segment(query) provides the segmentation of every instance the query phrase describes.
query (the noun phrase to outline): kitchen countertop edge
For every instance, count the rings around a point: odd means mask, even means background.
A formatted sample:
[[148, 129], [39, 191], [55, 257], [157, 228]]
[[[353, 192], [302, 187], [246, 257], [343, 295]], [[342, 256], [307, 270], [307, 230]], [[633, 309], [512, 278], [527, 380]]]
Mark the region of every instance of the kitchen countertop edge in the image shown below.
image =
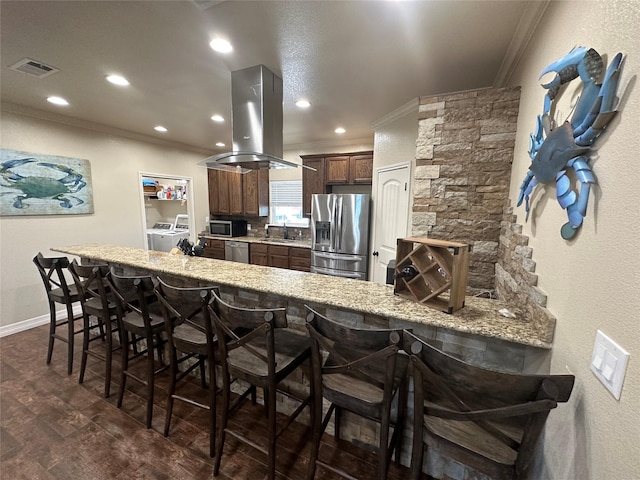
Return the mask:
[[84, 244], [52, 248], [51, 250], [79, 257], [144, 269], [160, 274], [164, 273], [189, 278], [200, 281], [282, 296], [308, 303], [314, 303], [361, 313], [374, 315], [399, 321], [453, 330], [457, 332], [487, 337], [543, 349], [550, 349], [551, 345], [530, 321], [502, 317], [498, 312], [503, 307], [519, 313], [501, 301], [467, 296], [464, 308], [449, 314], [404, 298], [394, 295], [392, 286], [363, 281], [277, 268], [180, 255], [121, 246], [102, 244]]

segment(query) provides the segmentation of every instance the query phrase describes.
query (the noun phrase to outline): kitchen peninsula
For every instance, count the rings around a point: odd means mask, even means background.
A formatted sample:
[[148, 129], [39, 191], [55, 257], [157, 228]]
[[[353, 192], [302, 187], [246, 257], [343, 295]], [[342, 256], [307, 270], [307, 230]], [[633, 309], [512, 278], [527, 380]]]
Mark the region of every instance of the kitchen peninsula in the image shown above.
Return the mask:
[[55, 248], [51, 250], [79, 257], [85, 262], [107, 263], [126, 274], [146, 274], [157, 275], [167, 281], [182, 285], [218, 285], [229, 300], [251, 305], [286, 306], [291, 327], [304, 329], [305, 303], [319, 309], [339, 320], [353, 325], [392, 328], [410, 328], [418, 335], [435, 342], [455, 355], [473, 363], [498, 365], [503, 369], [518, 371], [526, 370], [531, 358], [546, 354], [551, 347], [553, 328], [541, 329], [525, 319], [504, 317], [498, 311], [505, 307], [517, 314], [517, 310], [491, 299], [467, 297], [465, 307], [451, 315], [394, 295], [392, 286], [290, 270], [197, 257], [193, 257], [105, 244], [85, 244]]

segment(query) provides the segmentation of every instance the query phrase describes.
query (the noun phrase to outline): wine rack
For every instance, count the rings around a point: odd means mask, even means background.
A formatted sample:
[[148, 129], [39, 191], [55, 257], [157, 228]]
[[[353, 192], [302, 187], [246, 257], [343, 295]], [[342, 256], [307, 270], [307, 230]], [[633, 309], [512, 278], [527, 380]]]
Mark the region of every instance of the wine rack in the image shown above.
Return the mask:
[[402, 270], [408, 267], [413, 266], [417, 272], [412, 278], [396, 278], [394, 282], [394, 294], [410, 299], [441, 310], [450, 314], [464, 306], [469, 269], [470, 245], [464, 243], [454, 242], [418, 237], [411, 237], [397, 240], [395, 275], [401, 274]]

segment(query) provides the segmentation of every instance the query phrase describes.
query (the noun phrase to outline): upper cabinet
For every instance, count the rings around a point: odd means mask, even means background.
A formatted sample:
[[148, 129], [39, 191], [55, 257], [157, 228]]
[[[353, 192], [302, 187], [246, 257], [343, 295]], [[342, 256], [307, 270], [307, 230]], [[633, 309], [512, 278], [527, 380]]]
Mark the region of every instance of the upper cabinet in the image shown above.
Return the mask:
[[350, 171], [350, 156], [331, 156], [325, 158], [326, 166], [326, 184], [348, 184], [350, 179], [349, 171]]
[[324, 157], [313, 156], [302, 156], [303, 164], [315, 169], [315, 171], [303, 168], [302, 175], [303, 205], [303, 215], [310, 216], [311, 214], [311, 196], [314, 194], [318, 194], [327, 193], [326, 189], [325, 174], [325, 162]]
[[254, 170], [246, 174], [208, 169], [209, 203], [210, 214], [216, 214], [258, 216], [267, 216], [269, 207], [269, 181], [268, 170]]
[[311, 216], [311, 195], [315, 194], [330, 193], [332, 186], [341, 185], [371, 185], [373, 173], [373, 151], [367, 151], [350, 153], [305, 155], [301, 156], [303, 164], [316, 169], [316, 172], [303, 168], [303, 209], [304, 215]]
[[245, 215], [267, 217], [269, 212], [269, 171], [265, 169], [254, 170], [242, 176], [243, 184], [242, 188], [243, 198], [243, 209]]
[[349, 168], [349, 183], [354, 184], [372, 184], [373, 172], [373, 152], [364, 152], [363, 154], [357, 155], [353, 155], [350, 157]]
[[373, 162], [373, 152], [356, 152], [358, 153], [325, 156], [326, 166], [326, 183], [332, 185], [359, 184], [372, 184]]

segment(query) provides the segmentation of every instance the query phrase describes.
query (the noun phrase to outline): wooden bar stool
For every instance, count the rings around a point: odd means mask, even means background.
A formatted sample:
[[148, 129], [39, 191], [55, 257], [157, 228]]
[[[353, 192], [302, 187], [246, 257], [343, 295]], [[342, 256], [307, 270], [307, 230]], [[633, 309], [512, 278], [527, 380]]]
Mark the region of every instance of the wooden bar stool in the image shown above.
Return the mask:
[[[386, 479], [389, 462], [394, 449], [399, 462], [406, 401], [406, 372], [408, 364], [406, 356], [398, 354], [402, 343], [402, 330], [390, 329], [371, 329], [350, 327], [332, 320], [306, 306], [310, 312], [307, 316], [307, 326], [312, 342], [313, 444], [308, 472], [308, 479], [314, 479], [317, 464], [350, 480], [355, 478], [318, 457], [321, 437], [334, 411], [335, 437], [339, 439], [341, 410], [346, 410], [380, 424], [380, 436], [377, 448], [378, 462], [378, 480]], [[398, 398], [397, 419], [392, 423], [391, 408], [394, 397]], [[322, 420], [322, 407], [323, 397], [330, 401], [330, 409]], [[389, 435], [391, 426], [394, 432], [389, 442]], [[323, 352], [329, 354], [323, 362]]]
[[[164, 322], [170, 353], [170, 380], [167, 401], [164, 435], [168, 437], [174, 401], [179, 400], [209, 411], [210, 417], [210, 457], [215, 455], [216, 419], [216, 396], [217, 392], [215, 355], [216, 349], [216, 338], [208, 308], [213, 298], [212, 291], [218, 292], [218, 287], [192, 288], [181, 288], [170, 286], [158, 278], [156, 293], [164, 312]], [[201, 371], [202, 387], [208, 390], [208, 400], [206, 404], [176, 393], [178, 384], [197, 368]], [[179, 365], [191, 361], [190, 365], [180, 372]], [[205, 377], [205, 362], [208, 363], [208, 378]]]
[[[73, 367], [74, 335], [82, 332], [82, 329], [75, 330], [75, 322], [83, 318], [82, 314], [73, 315], [73, 304], [80, 301], [80, 296], [74, 284], [69, 285], [63, 272], [69, 268], [69, 261], [67, 257], [45, 257], [39, 252], [33, 259], [43, 282], [46, 291], [49, 308], [50, 318], [49, 339], [46, 364], [50, 364], [53, 352], [54, 340], [59, 340], [68, 344], [67, 365], [67, 374], [72, 374]], [[56, 314], [56, 304], [64, 305], [67, 315], [65, 319], [58, 320]], [[64, 337], [56, 332], [57, 328], [67, 325], [67, 333]]]
[[[310, 402], [310, 397], [299, 399], [301, 403], [289, 417], [280, 430], [276, 430], [276, 390], [281, 382], [310, 356], [309, 338], [287, 329], [287, 321], [284, 308], [262, 309], [252, 309], [237, 307], [227, 304], [214, 292], [214, 304], [208, 307], [215, 326], [222, 368], [223, 402], [221, 425], [218, 432], [214, 470], [214, 476], [218, 476], [226, 435], [228, 434], [267, 455], [268, 461], [268, 480], [275, 480], [276, 454], [276, 440]], [[255, 393], [255, 387], [263, 388], [268, 428], [266, 447], [233, 429], [229, 422], [229, 416], [251, 393]], [[242, 379], [251, 386], [230, 406], [230, 387], [232, 378]], [[281, 392], [291, 397], [289, 392]]]
[[[117, 309], [113, 296], [108, 290], [107, 278], [110, 274], [108, 265], [79, 265], [74, 259], [70, 264], [69, 269], [74, 279], [76, 287], [80, 295], [80, 301], [82, 308], [84, 321], [83, 346], [79, 383], [83, 383], [85, 374], [88, 356], [100, 359], [105, 362], [105, 377], [104, 394], [105, 398], [109, 397], [110, 392], [113, 352], [119, 350], [121, 342], [114, 344], [113, 334], [119, 331], [117, 319]], [[96, 340], [103, 340], [105, 344], [104, 353], [90, 348], [90, 344]], [[96, 327], [100, 329], [100, 335], [91, 337], [91, 331]], [[91, 326], [90, 319], [93, 315], [98, 321], [97, 326]]]
[[517, 479], [525, 478], [533, 459], [535, 447], [550, 411], [560, 402], [568, 402], [575, 380], [574, 375], [532, 375], [500, 372], [468, 364], [443, 352], [409, 332], [404, 333], [404, 348], [411, 356], [411, 371], [414, 381], [414, 427], [411, 466], [411, 479], [416, 480], [422, 476], [424, 443], [444, 456], [461, 462], [496, 480]]
[[[154, 292], [154, 284], [150, 276], [120, 276], [112, 271], [107, 279], [115, 297], [122, 348], [122, 365], [121, 378], [117, 404], [118, 409], [122, 406], [127, 378], [131, 378], [147, 387], [146, 392], [147, 407], [146, 412], [146, 428], [151, 428], [153, 409], [154, 387], [154, 380], [156, 375], [167, 369], [163, 362], [163, 349], [165, 342], [161, 337], [164, 330], [164, 317]], [[146, 378], [138, 377], [130, 368], [130, 361], [146, 355]], [[159, 360], [162, 366], [156, 370], [153, 349], [157, 349]], [[138, 347], [134, 349], [132, 345], [143, 345]]]

